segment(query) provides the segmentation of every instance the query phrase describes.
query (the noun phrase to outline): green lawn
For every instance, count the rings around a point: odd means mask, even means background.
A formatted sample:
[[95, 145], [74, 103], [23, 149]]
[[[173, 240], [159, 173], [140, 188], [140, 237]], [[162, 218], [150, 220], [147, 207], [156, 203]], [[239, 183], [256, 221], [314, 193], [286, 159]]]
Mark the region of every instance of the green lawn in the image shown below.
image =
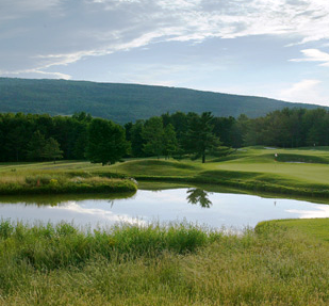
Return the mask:
[[[118, 175], [133, 177], [138, 179], [163, 180], [181, 182], [210, 183], [240, 188], [253, 191], [308, 196], [329, 197], [329, 147], [293, 149], [267, 149], [263, 147], [249, 147], [237, 150], [231, 155], [219, 158], [208, 158], [208, 162], [203, 164], [199, 161], [184, 160], [180, 161], [160, 159], [131, 159], [112, 165], [103, 166], [86, 162], [62, 161], [55, 164], [50, 162], [27, 164], [0, 164], [0, 182], [6, 179], [16, 179], [22, 176], [41, 174], [54, 174], [69, 173], [79, 175], [88, 174], [113, 176]], [[274, 153], [279, 154], [276, 161]]]
[[[328, 197], [329, 193], [329, 148], [310, 149], [306, 148], [302, 149], [266, 149], [263, 147], [253, 147], [249, 148], [243, 148], [224, 158], [211, 160], [204, 164], [197, 161], [184, 160], [180, 162], [175, 161], [153, 160], [139, 160], [118, 164], [108, 167], [109, 170], [131, 176], [152, 177], [163, 177], [179, 178], [182, 180], [189, 180], [208, 183], [215, 183], [254, 190], [290, 194], [312, 195], [317, 196]], [[279, 154], [276, 162], [274, 153]]]
[[308, 236], [312, 239], [317, 239], [323, 241], [329, 242], [329, 218], [325, 218], [323, 219], [300, 219], [278, 220], [268, 221], [259, 223], [256, 228], [257, 231], [260, 231], [267, 227], [276, 226], [289, 230], [294, 230], [302, 233]]

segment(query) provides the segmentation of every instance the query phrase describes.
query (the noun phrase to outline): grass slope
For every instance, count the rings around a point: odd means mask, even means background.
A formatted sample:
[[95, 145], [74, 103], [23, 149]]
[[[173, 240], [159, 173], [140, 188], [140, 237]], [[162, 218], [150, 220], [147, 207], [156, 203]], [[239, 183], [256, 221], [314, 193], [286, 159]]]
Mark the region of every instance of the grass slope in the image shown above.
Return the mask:
[[70, 115], [76, 112], [85, 111], [94, 116], [110, 119], [118, 123], [124, 123], [141, 119], [146, 119], [152, 116], [158, 116], [167, 112], [173, 113], [177, 111], [202, 113], [210, 110], [216, 116], [237, 116], [243, 113], [252, 118], [263, 116], [272, 111], [286, 107], [316, 108], [320, 106], [308, 104], [289, 103], [277, 100], [258, 97], [232, 95], [178, 88], [129, 84], [101, 83], [58, 80], [38, 80], [22, 79], [0, 78], [0, 112], [47, 113], [54, 115]]
[[[290, 195], [312, 196], [325, 198], [329, 197], [329, 148], [322, 147], [311, 150], [307, 148], [299, 149], [267, 149], [263, 147], [250, 147], [238, 150], [219, 161], [215, 158], [204, 164], [195, 161], [185, 160], [181, 161], [158, 159], [138, 159], [103, 167], [99, 164], [92, 164], [88, 162], [70, 162], [64, 161], [54, 164], [49, 162], [32, 164], [0, 164], [0, 183], [10, 180], [14, 181], [22, 177], [32, 175], [66, 175], [72, 176], [133, 177], [139, 180], [151, 180], [193, 183], [208, 183], [246, 189], [255, 192], [265, 192]], [[274, 157], [274, 153], [278, 154], [277, 162]], [[309, 163], [298, 163], [302, 160]]]
[[[277, 193], [325, 197], [329, 196], [329, 149], [324, 147], [317, 149], [309, 150], [308, 148], [302, 149], [267, 149], [263, 147], [251, 147], [235, 151], [234, 153], [225, 158], [222, 158], [220, 162], [214, 160], [204, 164], [193, 162], [187, 160], [180, 162], [170, 162], [169, 167], [165, 167], [165, 161], [159, 161], [159, 164], [139, 160], [115, 165], [108, 168], [119, 173], [134, 176], [140, 179], [156, 179], [197, 182], [202, 183], [212, 183], [232, 186], [254, 191], [273, 192]], [[276, 162], [274, 153], [279, 154]], [[298, 163], [302, 160], [307, 163]], [[134, 169], [139, 169], [135, 173]]]

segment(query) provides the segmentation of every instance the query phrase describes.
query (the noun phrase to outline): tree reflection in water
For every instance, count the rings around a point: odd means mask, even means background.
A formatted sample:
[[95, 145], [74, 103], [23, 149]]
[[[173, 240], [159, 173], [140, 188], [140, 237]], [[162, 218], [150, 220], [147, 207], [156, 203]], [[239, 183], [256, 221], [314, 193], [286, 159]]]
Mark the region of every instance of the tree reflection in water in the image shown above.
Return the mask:
[[213, 204], [212, 203], [208, 198], [209, 193], [204, 190], [196, 188], [192, 188], [187, 190], [187, 195], [188, 193], [187, 199], [188, 203], [193, 204], [200, 204], [201, 207], [206, 208], [211, 208], [209, 207]]

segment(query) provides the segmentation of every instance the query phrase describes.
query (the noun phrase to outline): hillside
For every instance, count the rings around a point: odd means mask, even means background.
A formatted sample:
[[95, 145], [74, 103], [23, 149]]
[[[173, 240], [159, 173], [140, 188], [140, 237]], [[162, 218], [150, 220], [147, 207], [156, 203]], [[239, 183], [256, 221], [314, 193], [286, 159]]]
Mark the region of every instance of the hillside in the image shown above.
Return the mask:
[[20, 79], [8, 78], [0, 78], [0, 112], [47, 113], [54, 115], [70, 115], [76, 112], [84, 111], [94, 116], [107, 118], [119, 123], [124, 123], [150, 117], [168, 112], [172, 113], [177, 111], [201, 113], [205, 111], [211, 111], [216, 116], [232, 116], [236, 117], [243, 113], [252, 118], [262, 116], [271, 111], [288, 107], [317, 108], [317, 105], [292, 103], [272, 99], [250, 96], [242, 96], [192, 90], [188, 89], [130, 84], [100, 83], [81, 81]]

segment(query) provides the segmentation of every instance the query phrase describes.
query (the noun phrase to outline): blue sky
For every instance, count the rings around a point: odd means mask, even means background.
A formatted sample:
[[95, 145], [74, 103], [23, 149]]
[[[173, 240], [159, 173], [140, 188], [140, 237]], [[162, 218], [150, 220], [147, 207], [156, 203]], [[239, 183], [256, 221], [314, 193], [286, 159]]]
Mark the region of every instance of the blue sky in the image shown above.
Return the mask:
[[263, 96], [289, 101], [329, 105], [329, 0], [101, 0], [0, 0], [0, 77], [47, 78], [160, 85], [189, 88], [236, 94]]

